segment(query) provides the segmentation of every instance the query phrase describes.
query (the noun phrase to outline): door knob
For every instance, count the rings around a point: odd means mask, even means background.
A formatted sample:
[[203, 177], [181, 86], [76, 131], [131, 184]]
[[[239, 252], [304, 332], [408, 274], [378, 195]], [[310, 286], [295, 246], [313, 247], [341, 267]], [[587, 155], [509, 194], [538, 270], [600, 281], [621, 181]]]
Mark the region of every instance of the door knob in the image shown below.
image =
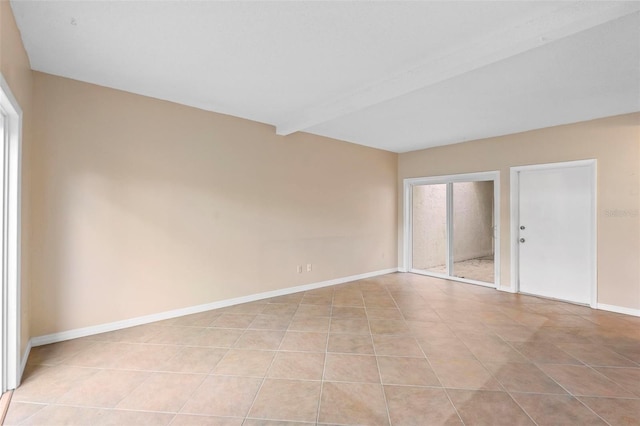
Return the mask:
[[522, 243], [526, 242], [525, 241], [525, 238], [520, 238], [519, 242], [520, 241]]
[[525, 226], [521, 225], [523, 226], [520, 226], [520, 230], [525, 230]]

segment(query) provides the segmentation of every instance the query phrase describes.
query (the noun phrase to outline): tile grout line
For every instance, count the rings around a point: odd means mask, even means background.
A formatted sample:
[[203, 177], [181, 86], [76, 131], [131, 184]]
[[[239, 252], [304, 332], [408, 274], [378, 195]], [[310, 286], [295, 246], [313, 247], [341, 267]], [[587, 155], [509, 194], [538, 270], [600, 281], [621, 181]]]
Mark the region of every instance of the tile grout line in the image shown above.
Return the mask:
[[[251, 404], [246, 412], [243, 417], [244, 417], [242, 424], [244, 424], [249, 416], [253, 408], [263, 386], [267, 379], [269, 371], [272, 367], [277, 355], [278, 350], [275, 350], [274, 355], [268, 367], [265, 372], [261, 382], [255, 394]], [[280, 348], [284, 340], [287, 330], [285, 330], [278, 346], [278, 349]], [[237, 339], [236, 344], [238, 340], [239, 341], [248, 329]]]
[[333, 299], [335, 295], [335, 291], [332, 295], [332, 304], [330, 305], [330, 309], [329, 326], [327, 331], [327, 335], [325, 343], [325, 347], [323, 367], [320, 384], [320, 391], [317, 406], [316, 421], [318, 425], [320, 416], [322, 404], [322, 397], [324, 389], [325, 377], [326, 369], [328, 354], [328, 348], [329, 340], [331, 332], [331, 327], [333, 319], [331, 315], [333, 312]]
[[[190, 400], [191, 398], [196, 392], [204, 383], [209, 375], [207, 374], [201, 381], [189, 394], [189, 395], [181, 405], [180, 407], [175, 413], [170, 423], [168, 424], [170, 425], [174, 422], [176, 418], [180, 413], [181, 411]], [[216, 364], [220, 362], [220, 359]]]
[[[378, 370], [378, 375], [380, 379], [380, 385], [382, 393], [385, 403], [385, 407], [388, 421], [390, 426], [392, 425], [390, 413], [389, 404], [386, 393], [383, 380], [378, 358], [377, 351], [375, 344], [373, 340], [373, 334], [371, 328], [370, 320], [367, 311], [367, 305], [363, 294], [363, 301], [365, 314], [367, 317], [367, 325], [369, 329], [369, 335], [371, 340], [375, 358], [376, 362], [376, 366]], [[385, 285], [385, 290], [389, 293], [387, 289]], [[388, 297], [392, 297], [390, 293]], [[395, 305], [395, 299], [394, 302]]]
[[533, 418], [532, 415], [530, 415], [528, 411], [524, 409], [520, 403], [513, 397], [509, 391], [505, 388], [505, 392], [512, 401], [517, 405], [534, 424], [538, 425], [538, 421], [537, 423]]
[[[508, 396], [521, 410], [534, 424], [538, 425], [538, 424], [524, 407], [512, 396], [510, 392], [501, 381], [497, 378], [493, 372], [486, 367], [484, 362], [481, 361], [466, 343], [461, 339], [462, 342], [474, 356], [476, 360], [489, 374], [500, 386], [503, 390]], [[513, 351], [520, 355], [525, 359], [532, 361], [521, 353], [508, 342], [495, 332], [494, 334]], [[546, 374], [536, 366], [542, 373], [546, 375]], [[535, 365], [533, 361], [531, 365]], [[565, 388], [561, 386], [561, 388]]]
[[[447, 399], [453, 408], [460, 421], [463, 426], [466, 425], [460, 414], [457, 407], [453, 402], [447, 390], [444, 386], [439, 376], [436, 371], [433, 367], [422, 346], [418, 342], [418, 347], [419, 347], [429, 366], [433, 372], [439, 383], [441, 385]], [[403, 312], [396, 303], [396, 307], [399, 309], [401, 314], [404, 320], [404, 314]], [[439, 316], [437, 312], [435, 313]], [[394, 301], [395, 303], [395, 298]]]
[[[563, 393], [520, 391], [510, 391], [503, 388], [499, 389], [479, 389], [451, 386], [443, 386], [412, 384], [392, 384], [393, 386], [402, 387], [413, 387], [431, 389], [474, 390], [478, 390], [488, 392], [503, 392], [520, 394], [570, 396], [592, 398], [602, 398], [622, 400], [639, 400], [640, 396], [609, 396], [582, 394]], [[211, 376], [222, 377], [253, 378], [260, 378], [264, 376], [258, 375], [224, 374], [214, 373], [198, 373], [167, 371], [118, 369], [100, 368], [95, 368], [96, 370], [105, 371], [123, 371], [185, 375]], [[51, 403], [25, 400], [18, 400], [15, 402], [44, 405], [51, 404], [55, 405], [76, 406], [73, 404], [55, 402]], [[279, 377], [274, 377], [274, 379], [310, 382], [318, 382], [323, 381], [320, 379], [290, 379]], [[373, 355], [356, 353], [331, 353], [339, 355], [373, 357]], [[368, 383], [375, 383], [373, 382], [363, 382], [343, 380], [332, 380], [332, 382], [353, 384]], [[261, 350], [264, 352], [278, 352], [311, 353], [320, 354], [321, 352], [278, 351], [274, 350]], [[422, 357], [400, 357], [393, 355], [381, 355], [381, 357], [418, 359], [422, 359]], [[143, 410], [115, 407], [112, 409], [128, 411], [149, 411]], [[93, 408], [110, 409], [109, 407], [97, 406], [86, 406]], [[565, 389], [562, 385], [558, 384], [561, 388]], [[555, 365], [566, 365], [564, 364], [552, 364]], [[425, 358], [429, 361], [428, 357]]]
[[[465, 341], [461, 337], [457, 335], [456, 330], [452, 330], [452, 331], [460, 341], [469, 351], [473, 356], [476, 362], [478, 362], [487, 373], [496, 381], [502, 390], [500, 392], [506, 393], [509, 397], [521, 410], [533, 423], [537, 425], [537, 423], [525, 409], [515, 400], [504, 386], [495, 376], [476, 355]], [[501, 340], [506, 343], [503, 338], [495, 333], [494, 334]], [[450, 398], [447, 388], [445, 388], [446, 395]], [[514, 350], [516, 349], [507, 343], [508, 346]], [[457, 409], [451, 400], [451, 402], [458, 413]], [[487, 327], [486, 326], [483, 322], [483, 326]]]
[[[172, 419], [167, 426], [171, 426], [184, 407], [191, 398], [195, 393], [203, 384], [206, 380], [206, 376], [199, 385], [193, 390], [189, 396], [175, 414]], [[229, 350], [228, 348], [227, 351], [215, 364], [209, 371], [206, 375], [208, 378], [210, 372], [217, 366], [224, 357]], [[184, 352], [185, 348], [190, 346], [183, 346], [183, 349], [170, 358], [167, 362], [174, 359], [176, 357], [181, 353]], [[196, 374], [198, 373], [193, 373]]]
[[[548, 378], [566, 392], [568, 396], [578, 401], [590, 411], [605, 422], [607, 425], [611, 425], [607, 421], [592, 410], [565, 387], [539, 367], [537, 363], [528, 357], [512, 345], [512, 342], [505, 340], [502, 336], [498, 335], [498, 337], [512, 349], [529, 361], [534, 366], [546, 377]], [[530, 414], [527, 411], [513, 396], [511, 391], [510, 391], [505, 388], [505, 390], [509, 395], [512, 400], [523, 410], [532, 421], [537, 424]], [[556, 348], [560, 351], [566, 354], [580, 362], [582, 361], [570, 354], [560, 348]], [[559, 364], [562, 365], [569, 365], [567, 364]], [[480, 363], [484, 365], [479, 359]], [[512, 392], [517, 394], [518, 392]], [[547, 393], [542, 395], [548, 395]], [[494, 375], [489, 371], [490, 374]], [[496, 377], [495, 379], [499, 381]]]
[[[290, 322], [286, 330], [276, 330], [279, 331], [285, 331], [281, 339], [277, 349], [273, 350], [264, 350], [262, 351], [274, 352], [274, 355], [265, 373], [262, 381], [247, 412], [244, 417], [243, 424], [249, 419], [254, 419], [250, 415], [251, 411], [253, 408], [260, 392], [265, 383], [268, 378], [269, 372], [273, 366], [279, 352], [299, 352], [297, 351], [282, 351], [281, 348], [285, 337], [287, 333], [295, 316], [295, 314], [291, 316]], [[297, 303], [296, 313], [302, 303]], [[297, 381], [314, 381], [312, 380], [306, 380], [294, 379]], [[280, 379], [274, 378], [277, 380], [287, 380], [285, 379]], [[268, 330], [258, 330], [261, 331], [270, 331]], [[302, 330], [298, 332], [306, 332]], [[304, 292], [303, 295], [307, 293], [308, 292]], [[288, 380], [294, 380], [293, 378]]]
[[591, 412], [604, 421], [607, 425], [612, 426], [611, 423], [601, 416], [590, 407], [583, 401], [578, 397], [572, 395], [572, 397], [585, 407]]

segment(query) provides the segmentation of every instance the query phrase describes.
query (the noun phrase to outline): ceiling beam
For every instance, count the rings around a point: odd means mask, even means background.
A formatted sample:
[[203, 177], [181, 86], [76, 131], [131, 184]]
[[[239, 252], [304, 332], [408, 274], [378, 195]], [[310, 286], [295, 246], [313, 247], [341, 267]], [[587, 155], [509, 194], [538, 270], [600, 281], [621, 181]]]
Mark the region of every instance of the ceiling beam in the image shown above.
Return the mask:
[[430, 57], [424, 58], [418, 65], [395, 74], [387, 78], [326, 102], [312, 106], [292, 115], [289, 121], [276, 124], [276, 134], [281, 135], [288, 135], [349, 114], [400, 96], [444, 81], [479, 68], [575, 34], [640, 10], [640, 2], [585, 2], [565, 4], [559, 3], [560, 7], [552, 12], [511, 26], [461, 47]]

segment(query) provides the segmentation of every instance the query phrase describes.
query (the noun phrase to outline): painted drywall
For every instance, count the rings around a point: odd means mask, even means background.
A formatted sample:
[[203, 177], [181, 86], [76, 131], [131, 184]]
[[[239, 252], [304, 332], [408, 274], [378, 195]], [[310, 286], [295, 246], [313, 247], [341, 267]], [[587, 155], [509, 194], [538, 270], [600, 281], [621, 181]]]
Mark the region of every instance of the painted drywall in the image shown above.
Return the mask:
[[[37, 336], [278, 289], [397, 267], [397, 213], [396, 208], [397, 154], [307, 134], [278, 137], [271, 126], [50, 75], [34, 72], [35, 111], [37, 116], [34, 186], [34, 251], [32, 309], [32, 336]], [[312, 272], [306, 272], [306, 263], [312, 263]], [[297, 265], [303, 265], [303, 273], [297, 273]]]
[[[454, 263], [477, 258], [493, 256], [493, 182], [455, 182], [453, 186], [453, 249]], [[418, 185], [413, 188], [412, 207], [413, 233], [412, 268], [427, 270], [445, 265], [447, 257], [446, 230], [446, 184], [437, 184], [433, 185]]]
[[[399, 188], [404, 178], [497, 170], [501, 172], [501, 215], [501, 288], [509, 288], [510, 254], [509, 167], [586, 159], [596, 159], [598, 176], [597, 207], [597, 237], [598, 303], [634, 309], [640, 309], [640, 113], [635, 113], [470, 142], [401, 154], [398, 161]], [[399, 232], [399, 261], [403, 255], [403, 235]], [[402, 212], [402, 191], [399, 191], [398, 211]]]
[[9, 2], [4, 0], [0, 0], [0, 70], [23, 112], [22, 147], [22, 164], [21, 235], [21, 304], [20, 312], [21, 322], [20, 339], [21, 353], [23, 353], [30, 337], [29, 333], [30, 309], [29, 303], [30, 285], [30, 268], [31, 254], [29, 241], [30, 237], [30, 190], [31, 186], [30, 175], [31, 168], [33, 115], [32, 114], [32, 94], [33, 78], [28, 57], [24, 48]]

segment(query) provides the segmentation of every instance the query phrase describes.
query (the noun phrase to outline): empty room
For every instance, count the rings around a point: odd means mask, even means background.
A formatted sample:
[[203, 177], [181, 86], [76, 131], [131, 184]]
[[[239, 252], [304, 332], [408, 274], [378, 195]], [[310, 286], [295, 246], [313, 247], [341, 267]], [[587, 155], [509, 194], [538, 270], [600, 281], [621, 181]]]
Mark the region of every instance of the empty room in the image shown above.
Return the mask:
[[640, 2], [636, 1], [392, 1], [0, 0], [1, 265], [0, 336], [0, 424], [11, 425], [542, 425], [640, 425]]

